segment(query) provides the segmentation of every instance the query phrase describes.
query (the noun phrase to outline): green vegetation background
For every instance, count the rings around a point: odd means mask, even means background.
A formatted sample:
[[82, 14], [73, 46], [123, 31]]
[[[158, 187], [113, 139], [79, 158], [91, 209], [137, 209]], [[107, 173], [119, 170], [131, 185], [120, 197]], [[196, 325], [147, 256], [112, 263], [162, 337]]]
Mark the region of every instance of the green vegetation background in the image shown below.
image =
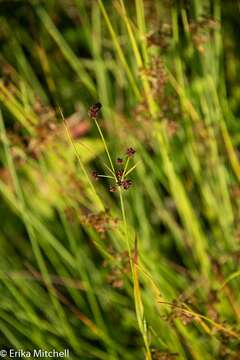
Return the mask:
[[[181, 360], [240, 359], [240, 313], [239, 268], [240, 232], [240, 175], [239, 152], [240, 147], [239, 34], [240, 1], [200, 0], [185, 1], [115, 0], [88, 0], [4, 1], [0, 3], [0, 224], [0, 347], [30, 350], [37, 348], [48, 350], [70, 348], [71, 359], [149, 359]], [[116, 171], [121, 169], [120, 158], [128, 164], [124, 175], [133, 181], [129, 190], [117, 185], [115, 193], [108, 190], [116, 181]], [[88, 109], [96, 102], [103, 104], [97, 121], [88, 117]], [[127, 160], [126, 148], [136, 149], [135, 155]], [[96, 180], [90, 175], [94, 171], [103, 175]]]

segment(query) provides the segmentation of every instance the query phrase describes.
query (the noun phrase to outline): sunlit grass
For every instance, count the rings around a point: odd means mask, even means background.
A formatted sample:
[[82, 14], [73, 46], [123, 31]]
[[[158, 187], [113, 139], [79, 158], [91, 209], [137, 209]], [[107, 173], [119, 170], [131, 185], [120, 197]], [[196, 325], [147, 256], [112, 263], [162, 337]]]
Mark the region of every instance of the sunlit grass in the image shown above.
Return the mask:
[[[0, 125], [1, 144], [0, 153], [0, 214], [1, 220], [0, 243], [2, 251], [0, 266], [0, 347], [20, 349], [70, 349], [71, 359], [198, 359], [232, 359], [238, 354], [240, 333], [239, 250], [240, 166], [238, 156], [238, 94], [234, 86], [238, 62], [230, 30], [230, 13], [237, 11], [234, 4], [225, 5], [217, 1], [192, 1], [189, 7], [154, 1], [94, 1], [36, 2], [18, 3], [19, 14], [14, 18], [2, 13], [0, 23], [2, 31], [0, 97], [1, 108]], [[97, 102], [101, 102], [102, 107], [97, 116], [88, 117], [88, 109]], [[133, 183], [126, 190], [119, 182], [130, 177]], [[137, 150], [132, 158], [125, 157], [128, 148]], [[27, 18], [22, 24], [21, 13]], [[116, 159], [127, 158], [122, 164]], [[117, 170], [123, 170], [118, 179]]]

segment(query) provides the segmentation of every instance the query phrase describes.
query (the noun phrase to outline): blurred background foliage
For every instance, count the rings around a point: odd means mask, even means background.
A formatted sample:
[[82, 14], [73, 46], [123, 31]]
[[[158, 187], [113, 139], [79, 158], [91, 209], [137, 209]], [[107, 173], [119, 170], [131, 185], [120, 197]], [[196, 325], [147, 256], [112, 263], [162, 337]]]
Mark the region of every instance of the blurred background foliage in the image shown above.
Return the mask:
[[[38, 347], [46, 350], [70, 348], [70, 359], [151, 359], [166, 360], [239, 359], [240, 311], [239, 275], [240, 235], [240, 174], [239, 153], [240, 149], [239, 30], [240, 2], [215, 0], [163, 1], [145, 0], [126, 1], [120, 0], [1, 0], [0, 5], [0, 141], [0, 243], [1, 247], [0, 270], [0, 347], [30, 350]], [[103, 142], [93, 121], [88, 115], [89, 106], [99, 101], [102, 105], [98, 123], [103, 132], [115, 169], [122, 170], [116, 159], [125, 157], [127, 148], [133, 147], [137, 152], [129, 162], [134, 169], [129, 175], [133, 183], [129, 189], [114, 193], [108, 191], [113, 182], [109, 178], [95, 179], [91, 177], [92, 171], [108, 176], [108, 159]]]

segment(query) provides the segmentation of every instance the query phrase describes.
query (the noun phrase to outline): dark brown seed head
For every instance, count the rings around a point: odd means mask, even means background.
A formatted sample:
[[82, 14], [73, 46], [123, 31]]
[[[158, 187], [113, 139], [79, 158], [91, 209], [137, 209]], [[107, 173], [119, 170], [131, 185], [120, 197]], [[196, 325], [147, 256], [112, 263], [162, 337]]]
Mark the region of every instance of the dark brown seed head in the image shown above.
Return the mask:
[[112, 192], [116, 192], [117, 188], [116, 190], [116, 186], [110, 186], [109, 191]]
[[88, 114], [90, 118], [97, 118], [97, 117], [102, 106], [101, 103], [97, 102], [99, 103], [97, 103], [93, 105], [89, 108]]
[[97, 172], [98, 171], [93, 170], [95, 171], [92, 171], [92, 177], [96, 180], [100, 179], [99, 178], [99, 176]]
[[125, 172], [121, 169], [120, 169], [116, 171], [116, 175], [118, 179], [121, 179], [122, 175], [123, 177], [123, 172]]
[[135, 153], [136, 151], [131, 147], [127, 149], [126, 154], [128, 157], [132, 157]]
[[122, 183], [123, 188], [126, 190], [130, 189], [129, 188], [132, 184], [132, 180], [124, 180]]
[[121, 158], [117, 158], [116, 162], [118, 163], [116, 164], [122, 164], [123, 163], [123, 159]]

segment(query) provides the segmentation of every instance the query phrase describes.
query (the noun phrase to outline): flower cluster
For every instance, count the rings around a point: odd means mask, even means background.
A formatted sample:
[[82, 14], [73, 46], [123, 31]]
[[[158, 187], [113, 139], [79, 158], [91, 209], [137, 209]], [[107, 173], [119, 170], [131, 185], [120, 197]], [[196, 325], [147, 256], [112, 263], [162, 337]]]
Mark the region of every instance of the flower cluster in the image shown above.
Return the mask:
[[175, 299], [172, 303], [169, 303], [167, 304], [171, 306], [171, 310], [168, 315], [161, 317], [164, 319], [170, 324], [173, 324], [176, 319], [180, 319], [183, 324], [183, 325], [187, 325], [193, 322], [194, 320], [194, 315], [186, 308], [185, 304], [180, 301], [179, 299]]
[[116, 164], [122, 167], [110, 172], [112, 173], [108, 176], [99, 174], [96, 170], [92, 171], [92, 176], [95, 180], [99, 180], [101, 178], [110, 178], [110, 179], [115, 182], [109, 187], [109, 191], [112, 192], [116, 192], [118, 188], [122, 187], [124, 190], [128, 190], [131, 186], [132, 184], [132, 180], [127, 178], [127, 177], [133, 169], [135, 166], [129, 169], [128, 168], [128, 167], [131, 157], [132, 159], [136, 152], [132, 147], [128, 147], [126, 151], [125, 156], [124, 158], [120, 158], [120, 157], [116, 159]]
[[160, 47], [162, 51], [167, 50], [168, 50], [169, 47], [171, 43], [172, 33], [172, 29], [170, 24], [168, 23], [164, 23], [160, 25], [160, 28], [158, 25], [158, 29], [148, 34], [147, 39], [147, 45], [152, 47], [153, 46]]
[[205, 51], [205, 47], [206, 43], [210, 40], [212, 33], [212, 31], [218, 28], [219, 28], [219, 24], [216, 20], [211, 18], [203, 17], [201, 20], [197, 21], [191, 21], [189, 27], [193, 43], [200, 54], [203, 54]]
[[93, 105], [89, 108], [88, 114], [90, 118], [96, 119], [102, 106], [101, 103], [97, 102], [99, 103], [97, 103]]
[[[103, 175], [99, 174], [96, 170], [92, 171], [92, 176], [95, 180], [99, 180], [101, 178], [108, 178], [115, 182], [109, 188], [109, 192], [116, 192], [121, 186], [124, 190], [128, 190], [132, 184], [132, 180], [127, 178], [127, 177], [136, 166], [132, 166], [132, 168], [128, 168], [130, 161], [133, 157], [136, 152], [132, 147], [126, 149], [124, 158], [118, 157], [116, 161], [117, 166], [122, 166], [116, 170], [107, 149], [106, 150], [108, 155], [111, 168], [107, 167], [110, 174], [108, 175]], [[95, 120], [96, 124], [97, 124], [98, 130], [103, 140], [105, 148], [106, 146], [105, 142], [104, 137], [98, 124], [97, 119], [99, 112], [102, 107], [101, 103], [97, 102], [90, 107], [88, 111], [88, 114], [91, 119]]]
[[180, 355], [177, 353], [173, 353], [169, 351], [162, 351], [154, 349], [152, 349], [151, 352], [152, 360], [174, 360]]
[[108, 209], [106, 211], [102, 211], [98, 213], [89, 213], [81, 217], [82, 224], [86, 225], [91, 227], [100, 234], [104, 235], [107, 231], [116, 227], [118, 223], [118, 219], [111, 216], [111, 215]]
[[102, 266], [108, 270], [107, 280], [108, 284], [117, 289], [121, 289], [124, 287], [125, 283], [125, 279], [127, 275], [131, 272], [131, 268], [129, 260], [128, 252], [126, 251], [121, 252], [115, 251], [111, 246], [108, 250], [109, 253], [112, 257], [114, 261], [110, 261], [109, 259], [104, 259]]

